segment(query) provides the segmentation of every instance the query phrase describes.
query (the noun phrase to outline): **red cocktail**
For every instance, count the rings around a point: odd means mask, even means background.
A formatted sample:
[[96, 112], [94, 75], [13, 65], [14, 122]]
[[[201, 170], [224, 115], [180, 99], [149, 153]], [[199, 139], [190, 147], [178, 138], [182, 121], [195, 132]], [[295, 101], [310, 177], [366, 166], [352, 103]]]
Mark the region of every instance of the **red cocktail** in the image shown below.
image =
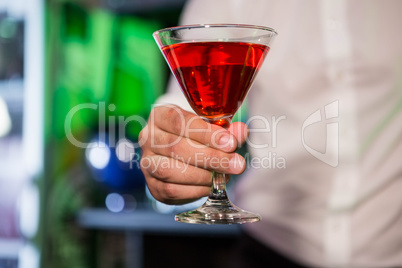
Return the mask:
[[197, 114], [206, 118], [211, 119], [226, 117], [232, 117], [236, 112], [244, 100], [259, 68], [265, 56], [269, 50], [269, 47], [259, 44], [239, 42], [193, 42], [191, 43], [179, 43], [163, 47], [162, 51], [183, 91], [189, 103]]

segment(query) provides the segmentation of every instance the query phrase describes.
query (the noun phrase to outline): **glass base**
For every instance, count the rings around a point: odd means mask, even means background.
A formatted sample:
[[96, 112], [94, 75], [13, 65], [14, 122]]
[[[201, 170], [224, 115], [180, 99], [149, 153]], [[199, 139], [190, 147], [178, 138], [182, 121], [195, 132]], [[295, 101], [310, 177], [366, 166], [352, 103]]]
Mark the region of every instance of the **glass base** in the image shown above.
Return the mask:
[[246, 223], [257, 222], [261, 220], [261, 217], [257, 214], [243, 210], [239, 208], [233, 204], [228, 200], [214, 200], [208, 199], [202, 206], [192, 211], [185, 212], [175, 215], [175, 221], [187, 223], [198, 224], [241, 224]]

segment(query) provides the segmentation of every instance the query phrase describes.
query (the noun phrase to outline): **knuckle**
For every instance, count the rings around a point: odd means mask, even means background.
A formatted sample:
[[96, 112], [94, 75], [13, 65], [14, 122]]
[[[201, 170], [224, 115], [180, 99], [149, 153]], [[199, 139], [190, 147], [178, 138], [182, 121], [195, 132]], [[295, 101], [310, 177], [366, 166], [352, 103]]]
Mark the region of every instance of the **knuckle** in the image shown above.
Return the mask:
[[184, 124], [183, 118], [176, 113], [178, 112], [173, 109], [169, 109], [173, 111], [173, 115], [170, 117], [168, 117], [168, 120], [170, 120], [172, 125], [172, 129], [175, 134], [180, 134], [183, 132]]
[[164, 136], [165, 136], [164, 132], [160, 131], [155, 131], [152, 136], [152, 138], [154, 142], [155, 145], [160, 146], [164, 144]]
[[148, 186], [149, 192], [151, 193], [152, 197], [153, 197], [157, 200], [163, 202], [163, 200], [160, 196], [158, 190], [157, 192], [156, 187], [151, 185], [152, 184], [148, 182], [147, 184]]
[[151, 143], [152, 145], [150, 146], [152, 151], [156, 153], [159, 153], [166, 154], [166, 151], [169, 146], [168, 147], [167, 140], [167, 133], [163, 131], [158, 130], [154, 132], [151, 138]]
[[158, 201], [168, 204], [173, 204], [174, 202], [169, 196], [165, 194], [165, 192], [164, 188], [166, 187], [164, 182], [158, 180], [152, 177], [151, 177], [147, 179], [147, 184], [149, 191], [153, 198], [154, 198]]
[[167, 119], [172, 119], [176, 117], [177, 116], [176, 112], [174, 108], [169, 106], [170, 107], [167, 107], [165, 114], [164, 118], [165, 117]]
[[155, 168], [152, 173], [153, 176], [160, 179], [164, 179], [168, 177], [169, 173], [169, 169], [168, 168], [164, 168], [159, 166]]
[[166, 202], [168, 202], [174, 200], [178, 198], [178, 195], [177, 190], [174, 184], [168, 183], [163, 183], [162, 186], [162, 190], [165, 203]]
[[146, 163], [146, 157], [142, 157], [140, 161], [140, 165], [141, 171], [145, 174], [149, 173], [148, 172], [148, 166], [147, 168], [145, 161]]
[[141, 158], [140, 162], [140, 166], [141, 170], [144, 174], [148, 174], [153, 175], [151, 174], [152, 168], [152, 157], [145, 153]]

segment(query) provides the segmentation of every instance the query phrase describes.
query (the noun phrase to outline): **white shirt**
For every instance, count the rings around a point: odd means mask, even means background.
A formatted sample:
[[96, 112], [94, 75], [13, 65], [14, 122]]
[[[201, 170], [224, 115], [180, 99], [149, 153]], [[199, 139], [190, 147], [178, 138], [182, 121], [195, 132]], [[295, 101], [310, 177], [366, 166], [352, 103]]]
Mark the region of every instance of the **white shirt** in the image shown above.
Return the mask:
[[[250, 127], [260, 132], [251, 132], [249, 140], [249, 165], [244, 177], [237, 185], [233, 202], [245, 209], [260, 213], [263, 219], [258, 223], [244, 225], [245, 230], [258, 240], [302, 264], [319, 267], [402, 267], [402, 54], [402, 1], [289, 0], [195, 0], [188, 3], [182, 17], [181, 24], [210, 23], [240, 23], [262, 25], [274, 28], [279, 33], [248, 96]], [[186, 103], [176, 83], [172, 82], [169, 87], [169, 92], [158, 102]]]

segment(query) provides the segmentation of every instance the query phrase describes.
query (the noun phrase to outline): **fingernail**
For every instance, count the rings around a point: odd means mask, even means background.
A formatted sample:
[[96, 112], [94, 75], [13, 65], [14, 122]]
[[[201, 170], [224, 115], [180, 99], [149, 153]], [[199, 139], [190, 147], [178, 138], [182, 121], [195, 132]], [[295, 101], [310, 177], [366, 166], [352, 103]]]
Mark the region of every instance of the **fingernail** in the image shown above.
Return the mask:
[[229, 134], [224, 134], [224, 136], [223, 134], [219, 140], [219, 145], [226, 146], [228, 146], [232, 148], [234, 145], [234, 140], [233, 136], [232, 136]]
[[237, 174], [243, 171], [245, 162], [241, 156], [237, 154], [235, 154], [235, 156], [230, 160], [229, 165], [231, 173]]

